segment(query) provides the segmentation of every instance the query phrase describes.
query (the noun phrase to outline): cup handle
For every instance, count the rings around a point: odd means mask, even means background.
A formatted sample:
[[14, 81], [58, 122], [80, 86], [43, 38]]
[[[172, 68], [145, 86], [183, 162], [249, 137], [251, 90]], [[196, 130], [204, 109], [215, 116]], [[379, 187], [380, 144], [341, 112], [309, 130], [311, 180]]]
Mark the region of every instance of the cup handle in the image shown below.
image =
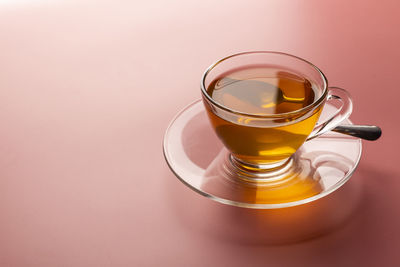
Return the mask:
[[328, 90], [327, 102], [334, 101], [341, 101], [341, 105], [336, 112], [323, 122], [317, 123], [316, 127], [315, 127], [310, 135], [306, 140], [307, 141], [311, 140], [333, 129], [337, 126], [341, 124], [344, 120], [348, 118], [352, 112], [353, 106], [350, 94], [345, 90], [341, 88], [337, 87], [329, 87]]

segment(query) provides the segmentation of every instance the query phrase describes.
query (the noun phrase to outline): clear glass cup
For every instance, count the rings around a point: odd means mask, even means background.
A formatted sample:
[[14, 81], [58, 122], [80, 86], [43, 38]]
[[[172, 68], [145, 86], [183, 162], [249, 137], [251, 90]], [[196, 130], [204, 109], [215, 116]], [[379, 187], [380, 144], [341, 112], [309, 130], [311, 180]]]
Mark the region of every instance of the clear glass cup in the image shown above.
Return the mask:
[[[303, 143], [316, 137], [334, 128], [350, 116], [352, 109], [352, 103], [350, 95], [343, 89], [335, 87], [329, 87], [325, 75], [314, 64], [295, 56], [279, 52], [256, 51], [236, 54], [224, 58], [211, 65], [202, 76], [201, 85], [202, 99], [212, 126], [219, 138], [231, 154], [230, 158], [232, 165], [237, 169], [233, 170], [248, 178], [275, 177], [290, 165], [293, 154], [300, 148]], [[302, 77], [311, 82], [315, 95], [312, 103], [297, 110], [284, 113], [262, 114], [234, 110], [218, 102], [209, 95], [207, 90], [211, 83], [236, 69], [243, 68], [251, 68], [255, 66], [259, 66], [276, 71], [280, 71]], [[328, 101], [333, 105], [338, 106], [338, 110], [324, 121], [317, 123], [319, 116], [324, 105]]]

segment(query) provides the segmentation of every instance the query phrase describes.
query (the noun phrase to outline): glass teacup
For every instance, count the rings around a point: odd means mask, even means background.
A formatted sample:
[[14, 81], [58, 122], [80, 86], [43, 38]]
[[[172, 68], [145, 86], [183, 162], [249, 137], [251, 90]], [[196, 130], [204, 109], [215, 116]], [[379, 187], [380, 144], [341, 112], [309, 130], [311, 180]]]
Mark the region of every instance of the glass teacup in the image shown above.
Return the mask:
[[[248, 177], [261, 177], [266, 174], [276, 173], [285, 168], [303, 143], [320, 135], [336, 127], [352, 113], [352, 103], [349, 94], [343, 89], [335, 87], [329, 87], [325, 75], [315, 66], [302, 58], [279, 52], [258, 51], [240, 53], [221, 59], [209, 67], [205, 72], [201, 81], [201, 88], [203, 101], [212, 126], [220, 140], [231, 153], [230, 158], [232, 165], [236, 167], [238, 171]], [[327, 101], [336, 102], [340, 104], [337, 112], [329, 117], [326, 121], [317, 123], [324, 105]]]

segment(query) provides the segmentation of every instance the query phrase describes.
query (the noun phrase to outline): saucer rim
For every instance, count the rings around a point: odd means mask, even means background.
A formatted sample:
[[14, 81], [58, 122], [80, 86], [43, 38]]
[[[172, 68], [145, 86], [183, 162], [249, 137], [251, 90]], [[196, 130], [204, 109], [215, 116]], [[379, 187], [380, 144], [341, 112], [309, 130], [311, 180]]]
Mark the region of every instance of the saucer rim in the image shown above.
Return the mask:
[[[357, 168], [361, 159], [362, 153], [362, 143], [361, 139], [357, 138], [350, 138], [352, 139], [356, 139], [359, 145], [359, 149], [356, 161], [349, 172], [338, 182], [328, 190], [313, 196], [300, 200], [290, 202], [262, 204], [258, 203], [247, 203], [239, 202], [222, 198], [202, 191], [192, 185], [179, 175], [176, 172], [171, 164], [171, 159], [169, 159], [166, 152], [167, 150], [167, 137], [170, 130], [176, 121], [182, 114], [186, 112], [191, 108], [200, 103], [201, 105], [202, 99], [197, 99], [184, 107], [176, 114], [170, 122], [164, 134], [163, 139], [163, 155], [166, 162], [169, 168], [176, 177], [185, 185], [194, 191], [203, 196], [210, 199], [215, 201], [226, 205], [244, 208], [259, 209], [265, 209], [265, 210], [286, 208], [293, 207], [305, 204], [316, 201], [329, 195], [334, 192], [340, 188], [350, 179]], [[312, 142], [318, 140], [324, 139], [326, 133], [318, 137], [307, 142]], [[353, 125], [352, 121], [348, 118], [344, 121], [348, 124]], [[199, 112], [198, 114], [205, 111], [205, 109]]]

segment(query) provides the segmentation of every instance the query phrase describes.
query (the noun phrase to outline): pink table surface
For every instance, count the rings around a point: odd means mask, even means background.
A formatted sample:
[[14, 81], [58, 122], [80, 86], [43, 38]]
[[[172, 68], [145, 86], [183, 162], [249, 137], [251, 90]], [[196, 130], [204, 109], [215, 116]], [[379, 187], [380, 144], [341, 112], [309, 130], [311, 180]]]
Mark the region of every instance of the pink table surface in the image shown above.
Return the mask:
[[[400, 188], [399, 137], [400, 5], [398, 1], [171, 1], [80, 1], [0, 0], [0, 266], [400, 266]], [[347, 88], [353, 96], [355, 108], [351, 118], [355, 123], [381, 125], [383, 137], [378, 142], [363, 142], [363, 154], [359, 167], [345, 188], [355, 184], [360, 190], [360, 201], [348, 219], [330, 231], [304, 241], [270, 245], [257, 236], [262, 226], [253, 230], [250, 214], [247, 223], [238, 224], [250, 212], [216, 203], [193, 192], [182, 184], [169, 170], [162, 156], [162, 140], [165, 129], [175, 114], [187, 104], [199, 98], [199, 80], [204, 69], [217, 59], [233, 53], [248, 50], [276, 50], [291, 53], [307, 59], [319, 66], [328, 77], [330, 84]]]

